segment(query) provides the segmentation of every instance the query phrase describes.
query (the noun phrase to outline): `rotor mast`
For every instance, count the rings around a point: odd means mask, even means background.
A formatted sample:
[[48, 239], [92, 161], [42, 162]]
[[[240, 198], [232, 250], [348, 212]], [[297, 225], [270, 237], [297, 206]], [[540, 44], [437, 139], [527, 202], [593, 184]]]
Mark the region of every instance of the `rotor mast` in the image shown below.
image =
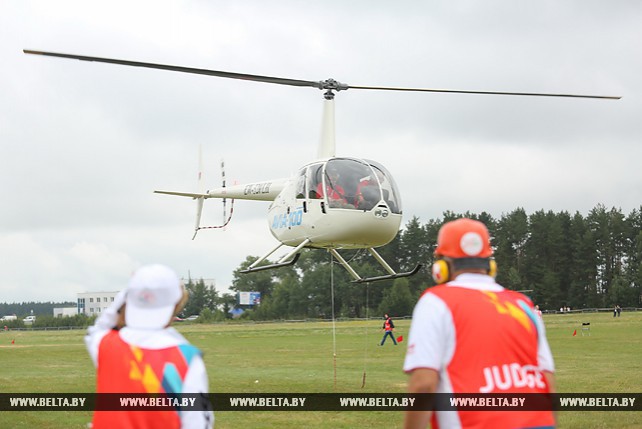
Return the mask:
[[317, 155], [319, 159], [326, 158], [330, 158], [336, 155], [335, 113], [334, 100], [336, 91], [346, 90], [350, 87], [331, 78], [324, 81], [318, 81], [318, 89], [325, 90], [324, 97], [321, 136]]

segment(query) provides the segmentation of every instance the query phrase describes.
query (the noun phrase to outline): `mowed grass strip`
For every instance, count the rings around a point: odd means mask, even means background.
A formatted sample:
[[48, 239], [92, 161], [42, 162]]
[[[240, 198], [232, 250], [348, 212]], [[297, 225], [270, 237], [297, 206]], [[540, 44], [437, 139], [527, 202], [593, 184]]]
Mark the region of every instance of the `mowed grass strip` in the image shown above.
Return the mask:
[[[405, 391], [407, 377], [402, 371], [406, 342], [394, 347], [389, 339], [383, 347], [377, 346], [382, 336], [380, 320], [336, 322], [335, 327], [329, 322], [196, 325], [181, 324], [175, 325], [189, 340], [203, 350], [210, 380], [210, 391], [218, 393], [311, 393], [317, 392], [400, 393]], [[557, 387], [560, 392], [577, 393], [634, 393], [642, 390], [642, 314], [626, 312], [618, 319], [607, 313], [593, 313], [544, 316], [548, 337], [556, 362]], [[85, 331], [11, 331], [0, 333], [0, 391], [29, 393], [94, 392], [95, 374], [82, 340]], [[400, 427], [403, 417], [401, 412], [217, 412], [216, 428], [248, 427], [253, 428], [345, 428]], [[2, 412], [0, 416], [0, 427], [23, 428], [84, 428], [91, 419], [91, 412]], [[642, 413], [622, 412], [560, 412], [558, 416], [559, 428], [642, 428]], [[398, 320], [396, 334], [406, 337], [410, 321]], [[590, 335], [582, 336], [582, 322], [590, 322]]]

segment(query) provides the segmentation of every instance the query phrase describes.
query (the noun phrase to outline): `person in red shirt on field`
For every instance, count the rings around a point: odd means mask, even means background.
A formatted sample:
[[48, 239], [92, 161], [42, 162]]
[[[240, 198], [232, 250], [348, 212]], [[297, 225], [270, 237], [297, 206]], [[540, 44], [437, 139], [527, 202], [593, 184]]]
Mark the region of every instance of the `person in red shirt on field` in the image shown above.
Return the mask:
[[[483, 395], [500, 394], [540, 394], [524, 396], [548, 399], [554, 388], [553, 381], [554, 364], [542, 321], [530, 299], [521, 293], [505, 289], [494, 281], [496, 268], [487, 228], [482, 222], [463, 218], [443, 224], [439, 232], [432, 275], [438, 285], [426, 290], [417, 303], [413, 313], [404, 370], [409, 374], [408, 393], [467, 394]], [[526, 408], [510, 411], [486, 409], [469, 411], [437, 409], [432, 410], [405, 411], [405, 429], [426, 428], [430, 420], [433, 428], [554, 428], [555, 418], [552, 409]]]
[[393, 333], [395, 328], [394, 323], [391, 317], [390, 318], [388, 314], [384, 314], [384, 323], [382, 327], [384, 331], [384, 335], [380, 343], [380, 346], [383, 346], [388, 336], [392, 339], [394, 345], [396, 346], [397, 342], [395, 338]]

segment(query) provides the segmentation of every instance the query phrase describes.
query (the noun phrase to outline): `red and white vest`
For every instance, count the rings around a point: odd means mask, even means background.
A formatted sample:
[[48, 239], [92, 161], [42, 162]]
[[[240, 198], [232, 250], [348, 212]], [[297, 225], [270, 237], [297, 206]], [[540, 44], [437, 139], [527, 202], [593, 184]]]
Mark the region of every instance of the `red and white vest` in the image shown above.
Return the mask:
[[[97, 393], [129, 393], [136, 394], [181, 393], [182, 384], [186, 376], [191, 358], [199, 352], [197, 348], [188, 344], [158, 349], [143, 349], [127, 343], [119, 336], [118, 331], [114, 330], [105, 335], [99, 346], [97, 372]], [[97, 410], [94, 414], [92, 429], [113, 428], [137, 428], [180, 428], [181, 422], [177, 410], [147, 411], [103, 411]]]
[[[553, 364], [541, 321], [537, 316], [530, 299], [519, 293], [501, 288], [488, 276], [473, 276], [461, 277], [449, 283], [428, 289], [418, 303], [414, 312], [404, 370], [408, 372], [418, 368], [430, 368], [439, 372], [438, 393], [498, 393], [502, 394], [523, 393], [548, 393], [550, 389], [542, 370], [552, 371]], [[433, 413], [433, 428], [444, 427], [484, 427], [505, 428], [554, 427], [553, 413], [549, 411], [532, 411], [524, 410], [503, 412], [484, 410], [480, 411], [459, 411], [455, 413]]]

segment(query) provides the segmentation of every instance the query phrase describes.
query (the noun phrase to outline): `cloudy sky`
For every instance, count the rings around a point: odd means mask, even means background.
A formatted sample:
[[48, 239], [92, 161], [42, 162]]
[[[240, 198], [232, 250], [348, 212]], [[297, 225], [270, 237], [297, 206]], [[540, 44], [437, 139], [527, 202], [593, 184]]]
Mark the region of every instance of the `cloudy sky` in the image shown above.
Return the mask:
[[[285, 177], [315, 156], [320, 130], [322, 92], [314, 90], [22, 54], [23, 48], [311, 80], [333, 78], [351, 85], [424, 87], [480, 90], [620, 95], [620, 101], [357, 91], [342, 92], [336, 98], [337, 154], [379, 160], [394, 174], [402, 193], [405, 221], [416, 215], [424, 222], [447, 211], [486, 211], [497, 217], [522, 206], [529, 214], [540, 209], [586, 213], [598, 204], [621, 209], [627, 214], [642, 204], [642, 98], [642, 8], [638, 3], [582, 0], [525, 2], [509, 0], [473, 1], [176, 1], [0, 1], [0, 302], [75, 300], [76, 292], [120, 290], [135, 267], [150, 262], [167, 263], [183, 277], [213, 278], [221, 292], [231, 283], [232, 273], [248, 255], [260, 256], [276, 244], [267, 227], [267, 202], [236, 202], [234, 218], [226, 230], [202, 231], [196, 241], [191, 240], [195, 206], [191, 200], [153, 194], [153, 189], [196, 190], [199, 146], [203, 146], [207, 187], [219, 186], [221, 158], [225, 160], [228, 179], [243, 182]], [[210, 199], [205, 206], [205, 224], [221, 222], [222, 205]]]

